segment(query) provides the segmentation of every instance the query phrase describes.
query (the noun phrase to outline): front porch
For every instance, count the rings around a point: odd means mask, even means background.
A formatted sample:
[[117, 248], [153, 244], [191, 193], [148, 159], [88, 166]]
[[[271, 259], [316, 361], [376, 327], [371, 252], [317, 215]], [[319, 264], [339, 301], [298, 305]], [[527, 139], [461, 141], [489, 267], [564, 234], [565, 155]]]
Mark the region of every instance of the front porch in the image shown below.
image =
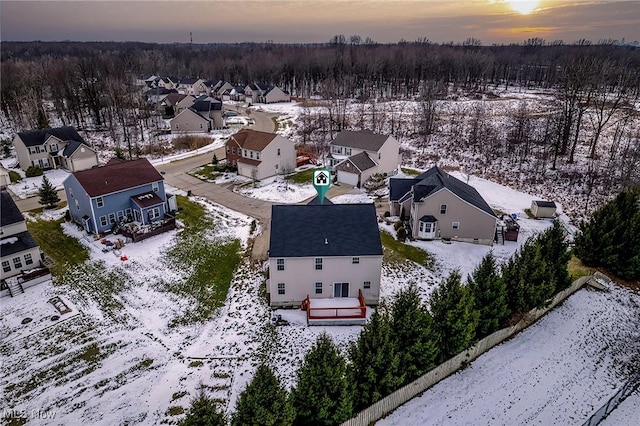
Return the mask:
[[307, 325], [364, 325], [366, 322], [367, 309], [362, 291], [359, 290], [358, 298], [341, 297], [327, 298], [311, 298], [308, 296], [302, 303], [301, 309], [307, 311]]

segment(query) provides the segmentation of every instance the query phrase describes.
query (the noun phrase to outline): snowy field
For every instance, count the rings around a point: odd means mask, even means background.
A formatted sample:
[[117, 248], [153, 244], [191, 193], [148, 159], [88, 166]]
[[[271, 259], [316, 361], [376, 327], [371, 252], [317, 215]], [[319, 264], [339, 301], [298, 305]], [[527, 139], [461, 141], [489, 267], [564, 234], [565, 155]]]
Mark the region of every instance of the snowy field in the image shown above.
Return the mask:
[[[623, 382], [618, 375], [621, 366], [631, 354], [620, 349], [619, 342], [628, 338], [628, 334], [638, 328], [628, 319], [640, 317], [640, 296], [614, 285], [606, 292], [584, 289], [580, 290], [546, 316], [514, 338], [494, 348], [477, 359], [466, 368], [440, 382], [420, 396], [410, 401], [376, 424], [381, 426], [402, 425], [510, 425], [522, 424], [557, 425], [581, 425], [622, 386]], [[614, 413], [607, 424], [622, 426], [635, 426], [640, 414], [637, 395], [624, 402], [619, 413]]]

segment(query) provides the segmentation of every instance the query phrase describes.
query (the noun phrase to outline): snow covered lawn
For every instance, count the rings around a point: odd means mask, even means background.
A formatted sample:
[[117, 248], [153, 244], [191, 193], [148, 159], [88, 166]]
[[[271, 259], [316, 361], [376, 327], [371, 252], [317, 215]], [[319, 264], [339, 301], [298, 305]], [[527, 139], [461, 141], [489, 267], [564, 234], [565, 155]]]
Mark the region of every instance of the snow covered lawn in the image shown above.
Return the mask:
[[316, 191], [310, 183], [302, 185], [293, 183], [280, 176], [277, 176], [265, 179], [258, 183], [258, 186], [254, 187], [250, 184], [234, 188], [234, 191], [240, 194], [251, 198], [255, 198], [268, 201], [283, 203], [298, 203], [308, 199], [316, 195]]
[[[621, 349], [621, 341], [629, 341], [629, 334], [638, 327], [630, 319], [640, 317], [640, 296], [613, 284], [607, 292], [584, 289], [579, 291], [554, 310], [514, 338], [496, 347], [480, 357], [463, 370], [449, 377], [401, 407], [377, 424], [381, 426], [392, 425], [540, 424], [545, 425], [581, 425], [624, 384], [619, 374], [622, 365], [632, 353]], [[631, 401], [622, 408], [617, 425], [635, 425], [640, 414], [640, 408]]]
[[[8, 189], [22, 199], [37, 195], [39, 189], [42, 185], [43, 176], [29, 177], [28, 179], [20, 169], [11, 169], [21, 174], [22, 180], [18, 182], [8, 185]], [[48, 178], [54, 188], [57, 190], [63, 189], [63, 181], [71, 174], [67, 171], [62, 169], [57, 169], [53, 170], [44, 171], [44, 175]]]

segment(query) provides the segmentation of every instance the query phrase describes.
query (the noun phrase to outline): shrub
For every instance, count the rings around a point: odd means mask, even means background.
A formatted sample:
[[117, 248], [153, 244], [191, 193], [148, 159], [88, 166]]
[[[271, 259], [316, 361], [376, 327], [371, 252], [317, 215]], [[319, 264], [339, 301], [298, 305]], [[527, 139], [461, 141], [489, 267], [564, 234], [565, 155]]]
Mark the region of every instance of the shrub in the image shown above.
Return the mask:
[[175, 138], [172, 142], [173, 146], [176, 150], [194, 150], [205, 146], [211, 143], [213, 141], [207, 137], [190, 135], [186, 135]]
[[402, 226], [403, 228], [403, 226], [402, 222], [398, 220], [394, 224], [394, 228], [397, 232]]
[[32, 177], [41, 176], [43, 175], [43, 171], [40, 167], [34, 166], [28, 166], [30, 167], [25, 171], [26, 177]]
[[402, 242], [403, 242], [406, 240], [407, 236], [407, 232], [405, 228], [403, 227], [399, 227], [401, 228], [397, 229], [397, 239]]

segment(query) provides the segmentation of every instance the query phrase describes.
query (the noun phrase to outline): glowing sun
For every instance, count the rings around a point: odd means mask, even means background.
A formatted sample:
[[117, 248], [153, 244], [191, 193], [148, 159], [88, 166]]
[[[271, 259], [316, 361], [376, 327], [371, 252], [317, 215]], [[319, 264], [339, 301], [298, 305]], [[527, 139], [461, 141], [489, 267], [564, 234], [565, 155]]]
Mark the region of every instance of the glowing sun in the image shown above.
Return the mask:
[[539, 3], [539, 0], [509, 0], [508, 2], [510, 7], [515, 11], [521, 14], [525, 15], [530, 13], [536, 9]]

